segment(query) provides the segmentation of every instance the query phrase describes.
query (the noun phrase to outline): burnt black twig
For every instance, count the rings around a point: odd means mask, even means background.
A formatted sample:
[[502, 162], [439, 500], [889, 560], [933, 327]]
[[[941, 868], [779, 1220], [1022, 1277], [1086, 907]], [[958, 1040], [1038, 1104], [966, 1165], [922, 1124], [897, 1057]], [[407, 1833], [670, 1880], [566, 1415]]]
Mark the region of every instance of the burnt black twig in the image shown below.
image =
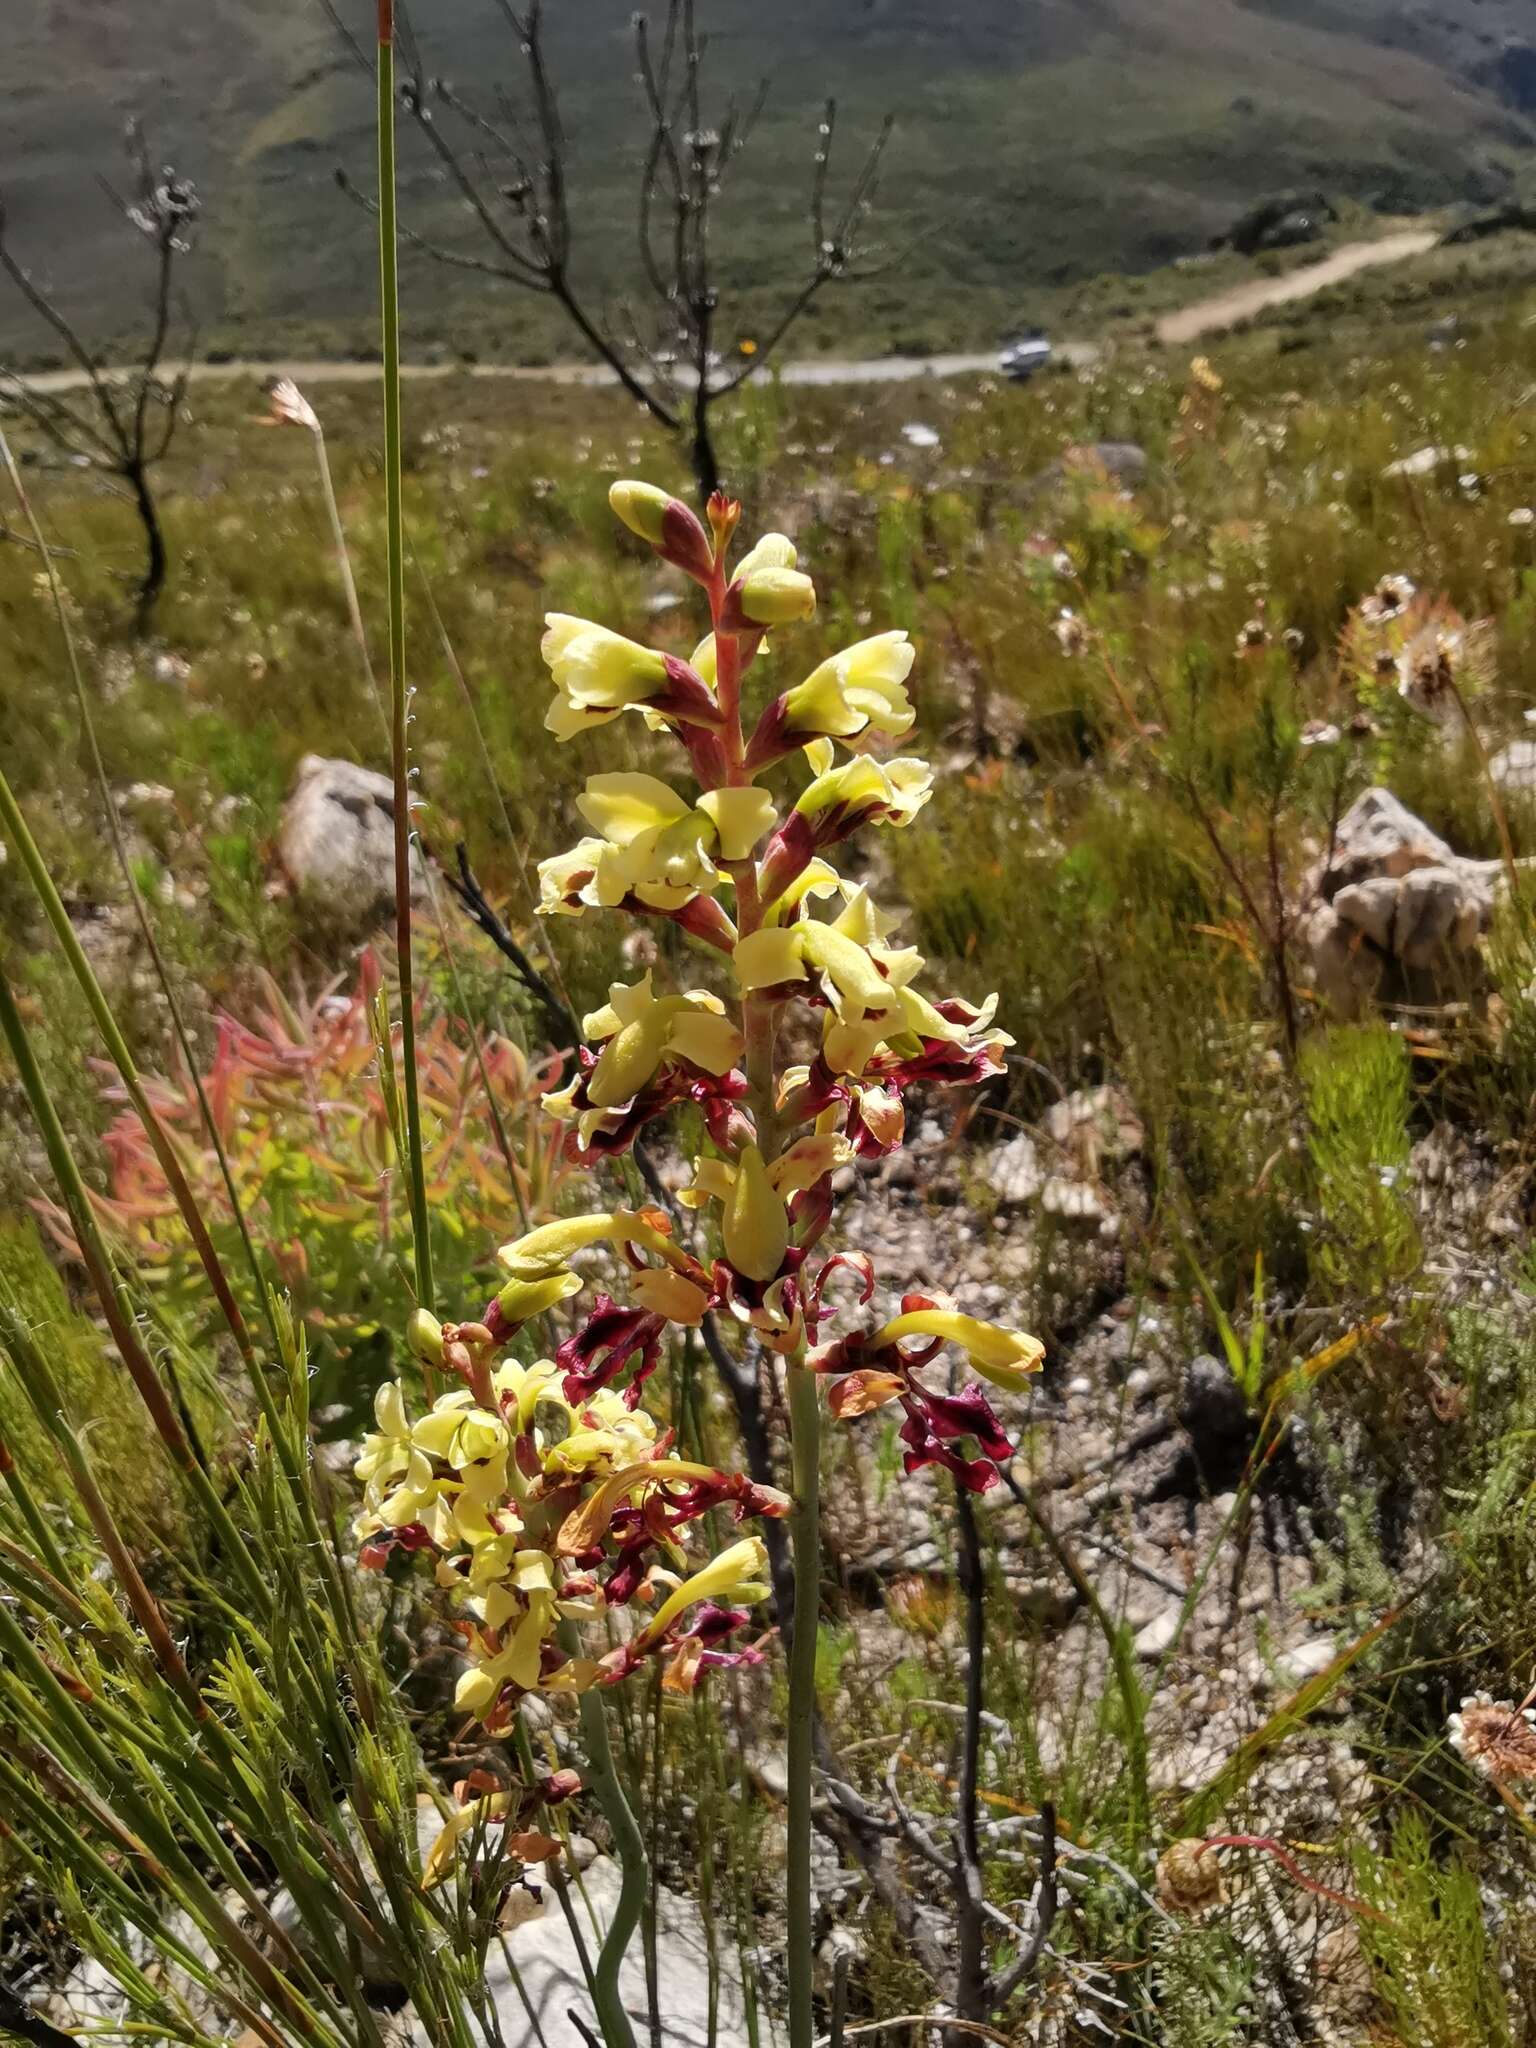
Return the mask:
[[582, 1042], [579, 1024], [572, 1011], [520, 945], [489, 902], [470, 865], [464, 843], [455, 846], [456, 873], [443, 869], [444, 878], [456, 901], [497, 950], [510, 962], [528, 993], [534, 997], [543, 1012], [553, 1042], [565, 1049], [573, 1049]]
[[134, 182], [125, 194], [104, 183], [104, 188], [127, 226], [152, 249], [152, 286], [149, 325], [136, 363], [124, 375], [107, 370], [102, 357], [10, 247], [8, 210], [0, 196], [0, 270], [65, 349], [81, 381], [88, 402], [77, 405], [12, 368], [0, 364], [0, 391], [57, 450], [118, 479], [134, 507], [144, 536], [145, 558], [137, 593], [137, 630], [146, 631], [168, 573], [168, 552], [153, 480], [154, 469], [168, 455], [183, 409], [196, 330], [182, 308], [181, 366], [168, 380], [162, 373], [178, 316], [176, 281], [180, 260], [190, 253], [201, 203], [195, 188], [170, 165], [154, 168], [142, 129], [131, 121], [125, 141]]

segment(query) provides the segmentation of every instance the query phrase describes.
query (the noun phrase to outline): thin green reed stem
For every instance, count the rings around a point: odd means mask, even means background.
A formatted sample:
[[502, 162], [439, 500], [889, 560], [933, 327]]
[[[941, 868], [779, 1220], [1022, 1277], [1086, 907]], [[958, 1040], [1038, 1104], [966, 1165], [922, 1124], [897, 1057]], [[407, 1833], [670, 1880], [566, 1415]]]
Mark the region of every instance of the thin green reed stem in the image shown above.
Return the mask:
[[6, 977], [0, 972], [0, 1030], [10, 1051], [70, 1219], [76, 1242], [114, 1342], [170, 1456], [224, 1542], [249, 1591], [260, 1595], [264, 1583], [241, 1533], [236, 1528], [215, 1485], [193, 1451], [159, 1373], [140, 1336], [135, 1313], [121, 1285], [104, 1242], [81, 1175]]
[[791, 1523], [794, 1575], [794, 1614], [789, 1666], [789, 1699], [787, 1736], [788, 1830], [786, 1878], [790, 2048], [812, 2048], [815, 2033], [813, 2001], [812, 1780], [816, 1710], [816, 1668], [820, 1591], [819, 1471], [820, 1448], [820, 1395], [816, 1376], [801, 1362], [790, 1362], [787, 1373], [794, 1499]]
[[[128, 853], [106, 771], [56, 563], [5, 436], [0, 429], [0, 456], [45, 568], [54, 609], [69, 666], [77, 706], [113, 848], [140, 932], [168, 1007], [177, 1041], [197, 1096], [202, 1120], [216, 1158], [258, 1300], [262, 1305], [274, 1345], [277, 1339], [267, 1288], [221, 1136], [208, 1102], [191, 1040]], [[78, 980], [83, 966], [90, 980], [80, 982], [164, 1171], [170, 1140], [142, 1098], [130, 1060], [126, 1070], [118, 1053], [128, 1056], [101, 1024], [101, 1011], [111, 1014], [65, 915], [67, 941], [52, 908], [57, 895], [40, 863], [27, 865]], [[178, 1161], [166, 1177], [222, 1309], [253, 1378], [258, 1370], [241, 1317]], [[40, 868], [47, 888], [37, 882]]]
[[405, 672], [404, 563], [394, 107], [394, 0], [378, 0], [377, 132], [378, 136], [378, 200], [384, 403], [389, 636], [390, 720], [393, 776], [396, 925], [401, 1012], [401, 1049], [416, 1290], [419, 1305], [430, 1312], [435, 1305], [415, 1044], [414, 983], [411, 943], [411, 831], [407, 685]]
[[[647, 1860], [644, 1842], [618, 1773], [610, 1740], [607, 1706], [599, 1689], [591, 1687], [580, 1695], [579, 1716], [587, 1767], [586, 1780], [609, 1825], [622, 1872], [620, 1892], [595, 1965], [592, 1989], [595, 2009], [606, 2048], [636, 2048], [634, 2032], [623, 2002], [619, 1979], [622, 1963], [638, 1926], [647, 1895]], [[562, 1623], [561, 1638], [566, 1649], [576, 1652], [581, 1646], [573, 1624]]]
[[[248, 1377], [302, 1513], [313, 1552], [321, 1558], [329, 1602], [349, 1644], [357, 1639], [349, 1585], [321, 1537], [303, 1464], [295, 1454], [275, 1408], [267, 1377], [170, 1137], [145, 1095], [131, 1054], [8, 783], [0, 773], [0, 818], [18, 851], [156, 1155], [227, 1324], [238, 1345]], [[225, 1148], [203, 1086], [188, 1031], [129, 859], [107, 776], [57, 566], [4, 435], [0, 431], [0, 456], [45, 566], [79, 712], [116, 856], [140, 931], [168, 1005], [178, 1043], [197, 1094], [202, 1121], [213, 1148], [253, 1286], [276, 1352], [283, 1350], [268, 1282], [263, 1272]]]

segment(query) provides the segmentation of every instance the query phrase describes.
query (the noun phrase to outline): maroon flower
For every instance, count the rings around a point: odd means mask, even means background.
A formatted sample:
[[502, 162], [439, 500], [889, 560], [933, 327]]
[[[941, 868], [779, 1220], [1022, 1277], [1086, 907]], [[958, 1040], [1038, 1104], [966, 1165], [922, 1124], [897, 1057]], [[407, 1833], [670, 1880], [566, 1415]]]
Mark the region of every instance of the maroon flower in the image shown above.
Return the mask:
[[637, 1407], [644, 1382], [660, 1363], [662, 1337], [666, 1327], [665, 1317], [653, 1312], [620, 1305], [606, 1294], [598, 1294], [586, 1323], [557, 1349], [556, 1362], [562, 1372], [564, 1397], [576, 1408], [597, 1391], [616, 1383], [634, 1357], [639, 1361], [623, 1390], [627, 1407]]

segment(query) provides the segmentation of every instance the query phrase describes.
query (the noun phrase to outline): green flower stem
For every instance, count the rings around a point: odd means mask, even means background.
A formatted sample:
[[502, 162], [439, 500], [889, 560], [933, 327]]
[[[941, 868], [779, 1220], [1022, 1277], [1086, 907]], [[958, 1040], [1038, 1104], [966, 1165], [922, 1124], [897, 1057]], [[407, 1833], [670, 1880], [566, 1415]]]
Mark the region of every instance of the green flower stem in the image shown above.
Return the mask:
[[[607, 1707], [599, 1688], [589, 1688], [580, 1695], [579, 1716], [587, 1764], [587, 1781], [609, 1825], [621, 1870], [620, 1892], [594, 1968], [593, 2000], [605, 2048], [635, 2048], [634, 2032], [622, 1998], [619, 1979], [622, 1963], [638, 1926], [648, 1893], [648, 1865], [644, 1841], [615, 1766], [609, 1732]], [[565, 1647], [574, 1653], [581, 1648], [573, 1623], [564, 1623], [560, 1632]]]
[[813, 1907], [811, 1877], [812, 1820], [811, 1804], [816, 1706], [816, 1671], [820, 1585], [819, 1466], [820, 1438], [820, 1388], [802, 1359], [790, 1361], [787, 1372], [794, 1501], [791, 1522], [794, 1574], [794, 1616], [790, 1650], [787, 1749], [788, 1815], [787, 1876], [787, 1950], [790, 2048], [812, 2048], [814, 2033], [813, 2002]]
[[[820, 1392], [815, 1375], [806, 1368], [803, 1350], [786, 1362], [794, 1503], [790, 1522], [794, 1573], [787, 1740], [788, 1803], [786, 1881], [790, 2048], [814, 2048], [812, 1849], [812, 1787], [816, 1717], [816, 1664], [820, 1595], [819, 1467], [820, 1455]], [[783, 1138], [778, 1113], [774, 1006], [763, 998], [748, 995], [742, 1005], [744, 1056], [754, 1122], [763, 1159], [773, 1161]], [[732, 785], [752, 780], [742, 767], [744, 749], [739, 707], [741, 682], [739, 649], [733, 636], [719, 630], [725, 580], [718, 573], [709, 593], [716, 635], [718, 695], [727, 720], [724, 742]], [[743, 937], [761, 928], [763, 913], [755, 862], [732, 864], [738, 931]]]
[[377, 86], [378, 203], [385, 447], [390, 718], [393, 782], [396, 929], [401, 1016], [401, 1051], [416, 1294], [419, 1305], [430, 1312], [435, 1303], [415, 1042], [414, 980], [411, 944], [411, 834], [408, 699], [405, 665], [401, 412], [394, 111], [394, 0], [379, 0]]

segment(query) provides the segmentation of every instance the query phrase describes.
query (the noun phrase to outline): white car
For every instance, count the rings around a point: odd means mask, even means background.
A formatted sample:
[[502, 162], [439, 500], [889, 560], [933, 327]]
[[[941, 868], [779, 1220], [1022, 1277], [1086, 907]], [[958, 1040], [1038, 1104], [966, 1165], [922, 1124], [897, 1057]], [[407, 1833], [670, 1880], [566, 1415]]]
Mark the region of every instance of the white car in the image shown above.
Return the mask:
[[1025, 382], [1048, 364], [1052, 356], [1051, 344], [1044, 334], [1036, 331], [1008, 341], [1000, 353], [998, 366], [1001, 373], [1012, 381]]

